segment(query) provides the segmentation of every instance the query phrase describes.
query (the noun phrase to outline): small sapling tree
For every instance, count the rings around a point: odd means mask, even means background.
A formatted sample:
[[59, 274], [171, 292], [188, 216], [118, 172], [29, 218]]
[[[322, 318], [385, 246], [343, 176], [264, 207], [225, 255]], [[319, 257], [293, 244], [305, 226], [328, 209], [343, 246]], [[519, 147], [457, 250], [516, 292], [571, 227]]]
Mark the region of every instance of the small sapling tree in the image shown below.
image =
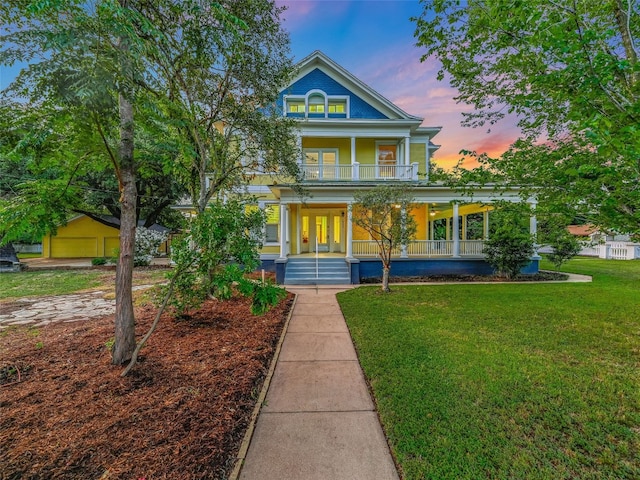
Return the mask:
[[264, 212], [256, 208], [252, 208], [245, 202], [238, 200], [230, 200], [225, 202], [218, 201], [211, 203], [209, 207], [192, 220], [189, 231], [172, 242], [172, 260], [176, 265], [168, 276], [170, 281], [164, 293], [162, 303], [150, 329], [136, 347], [130, 363], [121, 375], [125, 376], [135, 364], [140, 350], [156, 327], [163, 311], [170, 304], [178, 314], [183, 314], [202, 305], [207, 298], [228, 299], [236, 292], [252, 298], [252, 313], [256, 315], [264, 313], [284, 297], [286, 291], [269, 281], [254, 280], [247, 277], [245, 273], [254, 271], [259, 265], [259, 249], [261, 248], [265, 218]]
[[359, 192], [354, 195], [355, 202], [352, 211], [353, 222], [366, 231], [378, 246], [378, 254], [381, 260], [383, 272], [382, 281], [382, 288], [383, 292], [389, 292], [389, 275], [392, 253], [402, 245], [406, 245], [414, 237], [417, 228], [415, 220], [411, 214], [413, 199], [410, 188], [403, 185], [385, 185], [363, 192]]

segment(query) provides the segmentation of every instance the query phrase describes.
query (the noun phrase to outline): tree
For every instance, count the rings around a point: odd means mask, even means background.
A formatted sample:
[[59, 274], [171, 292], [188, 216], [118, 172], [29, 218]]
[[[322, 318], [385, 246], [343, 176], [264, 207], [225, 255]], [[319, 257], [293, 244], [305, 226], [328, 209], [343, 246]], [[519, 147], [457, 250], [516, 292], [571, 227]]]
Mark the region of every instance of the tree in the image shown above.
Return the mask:
[[636, 186], [640, 180], [640, 67], [638, 60], [638, 39], [640, 35], [639, 3], [629, 0], [606, 0], [602, 2], [487, 1], [425, 0], [422, 17], [415, 19], [418, 44], [426, 49], [423, 61], [432, 56], [441, 62], [440, 79], [447, 77], [459, 93], [457, 100], [475, 108], [465, 116], [465, 126], [491, 126], [509, 113], [518, 117], [522, 135], [501, 158], [495, 159], [473, 152], [465, 152], [480, 161], [480, 168], [471, 175], [457, 171], [464, 181], [500, 181], [506, 186], [519, 184], [523, 199], [535, 194], [539, 201], [538, 216], [544, 216], [549, 211], [571, 217], [578, 215], [605, 229], [628, 233], [640, 232], [640, 191]]
[[200, 307], [205, 300], [211, 297], [222, 300], [230, 298], [235, 291], [252, 298], [252, 314], [263, 314], [287, 294], [283, 289], [267, 281], [250, 280], [245, 274], [256, 269], [260, 264], [259, 253], [262, 243], [265, 213], [244, 201], [232, 199], [225, 202], [219, 201], [212, 202], [207, 209], [191, 220], [189, 230], [172, 243], [173, 257], [176, 266], [169, 274], [169, 282], [164, 293], [164, 298], [151, 327], [137, 346], [129, 363], [121, 375], [125, 376], [136, 363], [139, 352], [155, 329], [165, 308], [170, 304], [178, 315], [184, 315], [191, 309]]
[[[16, 98], [27, 99], [29, 106], [46, 107], [57, 113], [72, 112], [73, 125], [85, 124], [92, 127], [91, 137], [98, 137], [115, 174], [120, 194], [118, 205], [120, 216], [120, 257], [116, 274], [116, 332], [112, 363], [122, 363], [131, 357], [135, 343], [131, 288], [138, 194], [137, 188], [140, 160], [141, 118], [151, 117], [167, 127], [167, 135], [158, 142], [170, 141], [176, 150], [175, 171], [163, 167], [163, 173], [174, 174], [191, 193], [198, 210], [202, 212], [211, 198], [239, 189], [260, 169], [295, 175], [297, 158], [291, 120], [272, 114], [278, 91], [292, 73], [291, 61], [288, 57], [288, 37], [278, 23], [280, 9], [270, 0], [216, 2], [196, 0], [143, 2], [132, 0], [102, 0], [92, 4], [71, 0], [44, 2], [13, 0], [2, 5], [0, 12], [4, 27], [0, 41], [0, 63], [31, 62], [8, 90]], [[71, 196], [72, 184], [58, 181], [53, 192]], [[18, 198], [25, 213], [27, 203], [23, 196]], [[67, 166], [64, 162], [52, 162], [52, 166]], [[40, 208], [39, 222], [47, 211]]]
[[413, 199], [410, 188], [403, 185], [382, 185], [367, 191], [357, 192], [354, 196], [355, 203], [352, 208], [352, 214], [353, 222], [367, 232], [376, 243], [378, 247], [378, 254], [381, 260], [383, 269], [382, 288], [383, 292], [389, 292], [389, 273], [391, 266], [391, 257], [400, 246], [407, 245], [415, 235], [417, 228], [415, 220], [411, 213], [413, 206]]
[[243, 188], [256, 173], [272, 173], [295, 178], [299, 175], [297, 161], [300, 157], [295, 140], [295, 120], [284, 117], [274, 107], [281, 86], [287, 84], [294, 70], [290, 56], [288, 36], [279, 23], [281, 10], [271, 0], [249, 0], [225, 2], [223, 11], [218, 3], [203, 4], [198, 0], [182, 0], [178, 9], [174, 1], [140, 2], [136, 7], [139, 14], [155, 25], [162, 25], [162, 39], [149, 55], [156, 75], [162, 79], [167, 90], [164, 107], [170, 125], [180, 140], [181, 180], [189, 191], [194, 208], [203, 213], [213, 197]]
[[[26, 99], [31, 106], [43, 106], [55, 113], [71, 110], [93, 118], [96, 129], [102, 138], [118, 183], [120, 210], [120, 255], [116, 271], [116, 302], [115, 341], [111, 359], [114, 364], [120, 364], [129, 359], [135, 347], [135, 326], [132, 298], [132, 279], [137, 205], [134, 113], [140, 93], [145, 91], [144, 60], [145, 43], [135, 34], [138, 18], [131, 14], [128, 0], [104, 1], [89, 6], [76, 1], [26, 2], [16, 0], [3, 4], [0, 16], [7, 27], [1, 41], [0, 63], [10, 64], [18, 60], [32, 63], [21, 72], [5, 94], [12, 94], [17, 98]], [[117, 149], [111, 148], [104, 134], [105, 125], [117, 123], [118, 135]], [[69, 192], [68, 185], [61, 188], [61, 192]]]

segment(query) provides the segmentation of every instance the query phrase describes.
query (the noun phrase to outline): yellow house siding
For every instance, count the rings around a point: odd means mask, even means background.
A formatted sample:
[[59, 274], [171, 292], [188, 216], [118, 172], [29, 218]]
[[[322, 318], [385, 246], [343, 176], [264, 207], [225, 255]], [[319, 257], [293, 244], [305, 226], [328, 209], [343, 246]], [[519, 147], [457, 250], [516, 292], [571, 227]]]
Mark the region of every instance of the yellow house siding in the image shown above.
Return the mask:
[[369, 240], [371, 239], [367, 231], [357, 225], [355, 225], [354, 223], [352, 232], [353, 238], [353, 240]]
[[418, 163], [418, 171], [421, 173], [426, 173], [426, 144], [410, 144], [410, 163]]
[[119, 250], [119, 236], [113, 237], [104, 237], [104, 257], [114, 257]]
[[411, 212], [415, 220], [417, 225], [417, 229], [415, 239], [418, 240], [427, 240], [427, 225], [428, 225], [426, 213], [426, 204], [420, 204]]
[[356, 141], [356, 160], [362, 165], [364, 164], [371, 165], [375, 164], [376, 156], [376, 148], [375, 139], [371, 138], [357, 138]]
[[290, 225], [289, 234], [290, 246], [290, 250], [291, 254], [295, 254], [297, 251], [298, 237], [297, 232], [298, 214], [297, 216], [298, 206], [296, 205], [291, 205], [289, 213]]

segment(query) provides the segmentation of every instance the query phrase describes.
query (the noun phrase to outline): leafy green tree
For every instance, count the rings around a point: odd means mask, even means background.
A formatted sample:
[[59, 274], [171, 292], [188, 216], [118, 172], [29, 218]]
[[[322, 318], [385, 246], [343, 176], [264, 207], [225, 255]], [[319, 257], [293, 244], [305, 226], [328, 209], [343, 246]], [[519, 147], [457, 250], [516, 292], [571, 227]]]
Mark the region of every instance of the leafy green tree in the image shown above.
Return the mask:
[[180, 178], [190, 193], [193, 205], [200, 213], [206, 209], [211, 198], [233, 191], [240, 191], [256, 173], [268, 173], [297, 178], [299, 174], [297, 163], [300, 156], [295, 140], [295, 120], [283, 116], [274, 107], [280, 88], [288, 83], [294, 70], [289, 49], [289, 39], [279, 22], [282, 10], [270, 0], [250, 0], [223, 2], [224, 8], [214, 2], [204, 4], [199, 0], [182, 0], [177, 8], [174, 1], [140, 2], [135, 7], [139, 14], [155, 25], [162, 25], [162, 41], [149, 54], [156, 75], [162, 79], [167, 90], [163, 105], [170, 126], [180, 140]]
[[382, 185], [366, 191], [358, 192], [354, 195], [355, 202], [352, 207], [352, 221], [367, 232], [376, 243], [378, 247], [378, 255], [381, 260], [383, 273], [382, 282], [382, 288], [383, 292], [389, 292], [389, 274], [391, 266], [392, 255], [396, 249], [403, 245], [407, 245], [415, 235], [417, 226], [411, 211], [413, 207], [413, 197], [410, 189], [403, 185]]
[[490, 219], [490, 230], [489, 239], [485, 242], [484, 251], [486, 260], [495, 270], [498, 274], [510, 279], [518, 275], [522, 269], [529, 264], [534, 253], [534, 238], [529, 232], [524, 220], [528, 218], [528, 206], [521, 204], [510, 204], [505, 202], [498, 205], [496, 209], [491, 212]]
[[[117, 179], [120, 196], [120, 256], [116, 271], [116, 306], [115, 339], [112, 360], [116, 365], [129, 359], [135, 347], [135, 337], [132, 295], [133, 250], [135, 238], [137, 193], [136, 188], [136, 166], [134, 152], [135, 128], [135, 106], [146, 82], [143, 63], [145, 43], [135, 34], [138, 18], [131, 14], [129, 0], [106, 0], [92, 4], [69, 0], [45, 2], [15, 0], [3, 3], [0, 14], [5, 29], [0, 40], [0, 63], [11, 64], [16, 61], [28, 62], [29, 66], [21, 71], [17, 78], [5, 93], [25, 101], [32, 106], [45, 106], [53, 113], [68, 110], [79, 115], [83, 120], [92, 115], [101, 137], [106, 125], [117, 125], [118, 137], [116, 149], [105, 145]], [[58, 190], [64, 192], [70, 191], [66, 186]]]
[[437, 0], [423, 2], [424, 14], [415, 20], [418, 44], [426, 49], [423, 61], [432, 56], [441, 62], [440, 79], [447, 78], [459, 92], [457, 100], [474, 108], [466, 115], [464, 124], [472, 127], [491, 126], [508, 114], [518, 117], [522, 135], [501, 158], [495, 159], [473, 152], [465, 152], [480, 162], [481, 168], [472, 174], [458, 171], [461, 182], [501, 182], [505, 185], [520, 185], [523, 199], [535, 195], [539, 202], [539, 216], [563, 210], [568, 217], [579, 215], [608, 230], [630, 233], [640, 232], [640, 191], [636, 186], [640, 181], [640, 67], [638, 60], [638, 39], [640, 35], [640, 11], [638, 2], [627, 0], [552, 2], [540, 0], [479, 1]]
[[[70, 112], [73, 127], [84, 125], [92, 128], [88, 135], [99, 140], [113, 169], [120, 194], [117, 207], [120, 213], [120, 257], [116, 274], [116, 331], [112, 362], [122, 363], [131, 357], [135, 344], [131, 281], [137, 209], [139, 205], [138, 177], [144, 169], [137, 153], [144, 139], [141, 119], [151, 115], [157, 126], [166, 126], [166, 134], [157, 136], [156, 144], [168, 141], [176, 152], [175, 170], [162, 169], [164, 174], [173, 174], [189, 190], [199, 211], [203, 211], [210, 199], [239, 188], [261, 169], [295, 175], [296, 150], [291, 122], [271, 113], [278, 90], [293, 70], [288, 55], [288, 38], [278, 23], [280, 10], [269, 0], [231, 1], [223, 3], [196, 0], [144, 2], [132, 0], [103, 0], [90, 4], [72, 0], [59, 0], [48, 2], [13, 0], [0, 6], [0, 17], [4, 26], [0, 40], [0, 63], [11, 64], [17, 60], [29, 63], [6, 93], [27, 101], [28, 106], [47, 107], [53, 112]], [[73, 197], [73, 185], [58, 177], [57, 183], [46, 184], [52, 189], [45, 198]], [[69, 163], [51, 161], [51, 166], [68, 171]], [[21, 201], [22, 212], [28, 213], [26, 196], [22, 195], [15, 201]], [[33, 209], [40, 213], [39, 222], [46, 215], [47, 207]], [[72, 139], [85, 146], [77, 134]]]

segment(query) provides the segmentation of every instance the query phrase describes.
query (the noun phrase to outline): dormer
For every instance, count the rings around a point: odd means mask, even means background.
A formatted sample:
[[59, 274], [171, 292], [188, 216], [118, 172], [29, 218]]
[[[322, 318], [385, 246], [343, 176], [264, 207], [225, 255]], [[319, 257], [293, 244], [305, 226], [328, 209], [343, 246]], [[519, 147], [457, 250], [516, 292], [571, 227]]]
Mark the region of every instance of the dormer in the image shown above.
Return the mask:
[[350, 95], [329, 95], [325, 91], [318, 89], [312, 89], [304, 95], [283, 95], [284, 116], [299, 118], [350, 118]]

